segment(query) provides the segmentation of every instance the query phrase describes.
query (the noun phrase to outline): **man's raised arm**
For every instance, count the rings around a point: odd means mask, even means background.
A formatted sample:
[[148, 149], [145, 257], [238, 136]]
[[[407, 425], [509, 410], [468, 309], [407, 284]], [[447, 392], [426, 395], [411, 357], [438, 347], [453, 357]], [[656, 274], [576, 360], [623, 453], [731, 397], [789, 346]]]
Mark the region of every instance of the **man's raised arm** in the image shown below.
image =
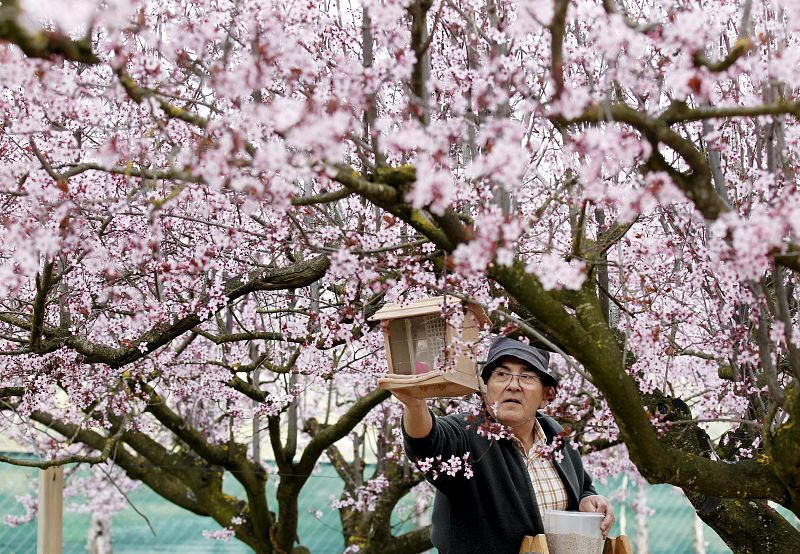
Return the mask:
[[417, 439], [427, 437], [432, 430], [433, 422], [431, 415], [428, 409], [426, 400], [416, 398], [408, 394], [395, 391], [391, 391], [394, 395], [404, 406], [403, 426], [404, 430], [409, 437]]

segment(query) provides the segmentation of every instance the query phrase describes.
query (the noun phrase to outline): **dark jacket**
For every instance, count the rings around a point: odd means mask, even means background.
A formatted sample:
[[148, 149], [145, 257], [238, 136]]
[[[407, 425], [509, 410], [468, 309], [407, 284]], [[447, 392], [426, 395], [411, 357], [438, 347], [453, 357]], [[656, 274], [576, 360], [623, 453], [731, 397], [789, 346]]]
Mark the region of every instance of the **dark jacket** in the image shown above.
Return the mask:
[[[435, 480], [430, 473], [425, 478], [437, 488], [434, 504], [431, 539], [435, 547], [443, 554], [456, 554], [477, 552], [517, 554], [525, 535], [533, 536], [544, 532], [535, 494], [523, 456], [518, 446], [510, 439], [489, 440], [476, 433], [476, 422], [470, 422], [463, 413], [434, 419], [432, 432], [426, 437], [415, 440], [404, 433], [405, 451], [412, 461], [441, 456], [441, 461], [447, 461], [453, 455], [461, 457], [468, 452], [474, 475], [468, 480], [462, 471], [453, 477], [440, 473]], [[578, 452], [568, 446], [561, 446], [560, 451], [564, 456], [559, 463], [554, 456], [554, 463], [568, 493], [568, 510], [577, 510], [580, 500], [587, 496], [596, 494], [590, 475], [585, 471]], [[537, 412], [537, 418], [549, 442], [564, 429], [552, 419]]]

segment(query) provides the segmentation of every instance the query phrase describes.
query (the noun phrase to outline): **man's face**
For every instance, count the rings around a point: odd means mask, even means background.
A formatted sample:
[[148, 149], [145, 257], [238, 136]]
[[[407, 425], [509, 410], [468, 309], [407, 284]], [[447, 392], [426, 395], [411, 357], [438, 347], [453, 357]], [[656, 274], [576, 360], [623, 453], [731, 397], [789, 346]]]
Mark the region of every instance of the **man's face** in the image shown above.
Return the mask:
[[[514, 357], [507, 356], [502, 358], [487, 382], [486, 401], [490, 409], [498, 421], [506, 426], [513, 427], [534, 419], [536, 410], [544, 406], [554, 393], [553, 387], [543, 385], [540, 379], [534, 379], [522, 384], [516, 375], [522, 374], [537, 375], [537, 372], [532, 369], [525, 363]], [[498, 371], [509, 373], [515, 375], [510, 380], [505, 382], [494, 372]]]

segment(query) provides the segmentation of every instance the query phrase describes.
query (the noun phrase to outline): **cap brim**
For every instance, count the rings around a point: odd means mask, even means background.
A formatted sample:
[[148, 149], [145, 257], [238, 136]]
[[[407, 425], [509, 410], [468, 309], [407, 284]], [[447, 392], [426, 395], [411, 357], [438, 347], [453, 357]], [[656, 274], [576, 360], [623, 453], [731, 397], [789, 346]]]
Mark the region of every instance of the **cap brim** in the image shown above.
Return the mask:
[[551, 386], [558, 386], [558, 380], [556, 376], [550, 372], [549, 368], [544, 359], [533, 352], [515, 344], [510, 344], [502, 346], [492, 353], [492, 355], [487, 361], [481, 373], [483, 380], [488, 382], [488, 373], [492, 371], [497, 365], [500, 359], [507, 356], [516, 358], [526, 363], [534, 370], [549, 378], [549, 382], [544, 384]]

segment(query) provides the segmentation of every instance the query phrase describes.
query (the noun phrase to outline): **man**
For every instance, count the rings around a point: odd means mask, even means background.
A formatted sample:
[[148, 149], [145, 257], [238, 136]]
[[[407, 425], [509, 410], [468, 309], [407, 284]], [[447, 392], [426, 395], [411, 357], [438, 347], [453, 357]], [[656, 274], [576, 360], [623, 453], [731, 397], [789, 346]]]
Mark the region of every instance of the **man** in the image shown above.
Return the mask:
[[453, 476], [442, 473], [425, 476], [437, 488], [432, 521], [431, 541], [441, 553], [467, 553], [472, 552], [517, 553], [525, 535], [544, 533], [543, 514], [545, 509], [574, 510], [606, 513], [601, 525], [602, 535], [606, 536], [615, 519], [609, 500], [597, 494], [576, 450], [564, 444], [551, 456], [541, 454], [541, 449], [563, 430], [553, 419], [536, 411], [555, 397], [556, 379], [548, 368], [549, 356], [547, 352], [510, 338], [501, 337], [492, 344], [481, 377], [486, 385], [485, 400], [488, 421], [495, 420], [510, 430], [511, 438], [492, 439], [478, 433], [477, 428], [481, 422], [470, 421], [465, 413], [437, 418], [428, 410], [426, 402], [402, 393], [393, 393], [404, 405], [403, 428], [406, 453], [412, 461], [440, 458], [444, 463], [454, 456], [463, 459], [467, 454], [474, 475], [468, 479], [463, 471]]

